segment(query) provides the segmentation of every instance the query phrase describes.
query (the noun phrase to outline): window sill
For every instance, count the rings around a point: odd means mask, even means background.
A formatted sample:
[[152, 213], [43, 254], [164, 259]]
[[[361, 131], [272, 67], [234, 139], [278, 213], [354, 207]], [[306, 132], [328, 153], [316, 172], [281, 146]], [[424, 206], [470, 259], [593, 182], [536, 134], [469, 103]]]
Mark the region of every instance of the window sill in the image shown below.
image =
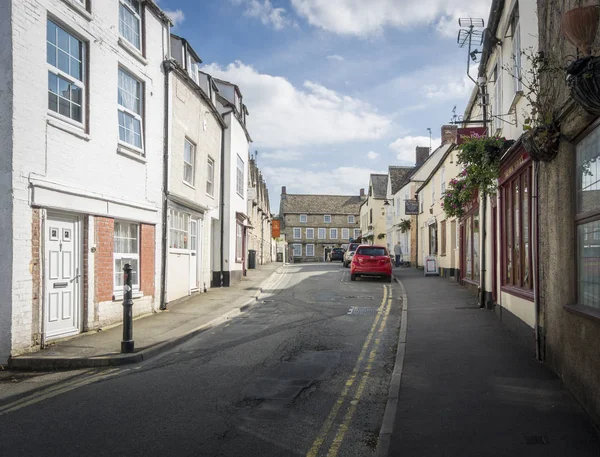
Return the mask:
[[[120, 301], [124, 299], [124, 295], [122, 291], [120, 291], [114, 293], [112, 299], [113, 297], [113, 301]], [[134, 290], [132, 294], [132, 298], [134, 299], [138, 299], [143, 297], [144, 296], [143, 292]]]
[[212, 199], [216, 198], [213, 196], [215, 195], [212, 195], [208, 193], [206, 193], [206, 197], [207, 196]]
[[185, 181], [182, 181], [184, 185], [185, 185], [190, 188], [194, 190], [196, 190], [195, 186]]
[[564, 305], [563, 308], [567, 311], [571, 313], [576, 314], [583, 317], [588, 318], [597, 322], [600, 322], [600, 310], [589, 306], [581, 305]]
[[146, 66], [148, 65], [148, 62], [141, 52], [128, 42], [128, 41], [121, 37], [120, 36], [117, 43], [133, 57], [141, 63]]
[[93, 18], [91, 14], [79, 1], [75, 0], [61, 0], [70, 7], [88, 21], [91, 21]]
[[503, 285], [501, 288], [501, 291], [520, 298], [533, 302], [534, 298], [533, 290], [521, 288], [519, 287], [507, 285]]
[[137, 161], [144, 164], [148, 162], [147, 161], [143, 154], [143, 152], [131, 147], [126, 146], [120, 143], [119, 143], [117, 147], [117, 153], [124, 156]]
[[85, 132], [83, 126], [79, 127], [68, 122], [64, 120], [50, 112], [49, 111], [47, 120], [47, 124], [53, 127], [77, 137], [86, 141], [90, 141], [91, 139], [90, 135]]
[[523, 91], [519, 91], [515, 92], [513, 99], [510, 105], [509, 110], [508, 112], [511, 113], [515, 112], [517, 103], [518, 103], [523, 96]]
[[188, 255], [190, 254], [190, 250], [189, 249], [175, 248], [169, 248], [169, 253], [172, 254], [184, 255]]

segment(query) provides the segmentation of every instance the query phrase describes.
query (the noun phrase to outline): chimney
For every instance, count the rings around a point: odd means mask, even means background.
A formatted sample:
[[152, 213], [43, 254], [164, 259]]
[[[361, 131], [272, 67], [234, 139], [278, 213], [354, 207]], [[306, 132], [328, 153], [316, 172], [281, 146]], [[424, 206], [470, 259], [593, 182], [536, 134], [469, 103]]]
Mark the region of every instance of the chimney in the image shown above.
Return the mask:
[[365, 197], [365, 190], [366, 189], [362, 188], [360, 190], [360, 197]]
[[429, 155], [430, 151], [429, 147], [423, 147], [417, 146], [416, 149], [416, 166], [418, 167], [422, 165], [427, 159]]
[[441, 128], [441, 135], [442, 145], [447, 144], [457, 144], [457, 135], [458, 125], [443, 125]]
[[286, 194], [286, 186], [282, 186], [281, 194], [284, 195]]

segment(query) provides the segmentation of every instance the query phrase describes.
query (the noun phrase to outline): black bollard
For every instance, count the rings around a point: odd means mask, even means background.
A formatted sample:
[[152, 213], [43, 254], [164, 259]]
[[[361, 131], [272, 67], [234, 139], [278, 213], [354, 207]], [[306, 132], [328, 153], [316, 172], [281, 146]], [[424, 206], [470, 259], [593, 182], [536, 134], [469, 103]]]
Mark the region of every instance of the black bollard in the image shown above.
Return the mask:
[[132, 269], [130, 264], [125, 264], [123, 268], [124, 274], [124, 290], [123, 313], [123, 339], [121, 343], [121, 353], [134, 353], [134, 347], [132, 323], [132, 309], [133, 303], [132, 296], [131, 275]]

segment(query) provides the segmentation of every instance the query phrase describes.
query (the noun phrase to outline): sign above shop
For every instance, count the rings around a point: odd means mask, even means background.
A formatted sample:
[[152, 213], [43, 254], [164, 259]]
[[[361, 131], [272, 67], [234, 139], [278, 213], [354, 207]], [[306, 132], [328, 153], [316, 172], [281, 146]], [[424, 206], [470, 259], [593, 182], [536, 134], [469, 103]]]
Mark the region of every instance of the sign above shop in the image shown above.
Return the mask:
[[467, 127], [465, 128], [459, 128], [457, 132], [457, 145], [461, 145], [469, 139], [473, 137], [482, 137], [486, 135], [486, 127]]
[[275, 238], [279, 238], [281, 234], [280, 231], [280, 220], [275, 219], [273, 220], [272, 221], [272, 237]]
[[405, 200], [405, 214], [408, 215], [418, 215], [419, 213], [419, 205], [418, 200]]

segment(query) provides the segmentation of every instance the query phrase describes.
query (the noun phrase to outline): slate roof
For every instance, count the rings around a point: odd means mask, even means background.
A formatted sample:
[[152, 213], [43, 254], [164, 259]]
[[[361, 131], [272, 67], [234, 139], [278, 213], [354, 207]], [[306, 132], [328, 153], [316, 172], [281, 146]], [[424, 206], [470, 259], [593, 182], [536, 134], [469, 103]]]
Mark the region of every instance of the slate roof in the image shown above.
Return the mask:
[[391, 184], [391, 191], [392, 195], [396, 193], [407, 183], [415, 168], [416, 167], [389, 166], [389, 173]]
[[371, 174], [371, 181], [373, 189], [373, 197], [377, 199], [385, 199], [387, 194], [387, 184], [388, 174]]
[[360, 206], [363, 201], [360, 196], [320, 195], [286, 194], [282, 196], [280, 207], [282, 214], [296, 213], [297, 214], [353, 214], [355, 215], [360, 213]]

